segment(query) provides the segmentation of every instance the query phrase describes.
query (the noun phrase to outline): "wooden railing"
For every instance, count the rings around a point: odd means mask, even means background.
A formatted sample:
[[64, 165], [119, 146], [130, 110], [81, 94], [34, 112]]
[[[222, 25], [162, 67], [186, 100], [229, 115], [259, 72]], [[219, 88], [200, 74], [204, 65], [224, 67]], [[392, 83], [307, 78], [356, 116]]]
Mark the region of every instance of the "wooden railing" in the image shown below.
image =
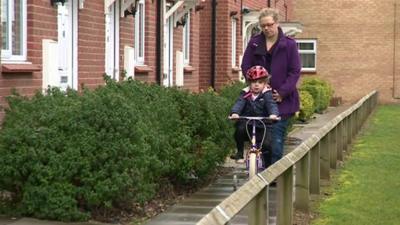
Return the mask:
[[304, 212], [308, 212], [310, 208], [310, 194], [320, 194], [320, 179], [329, 179], [330, 175], [330, 169], [336, 168], [337, 160], [343, 160], [343, 152], [349, 153], [348, 145], [359, 130], [366, 119], [377, 104], [377, 99], [378, 93], [374, 91], [361, 99], [345, 111], [338, 115], [321, 128], [314, 134], [285, 156], [267, 169], [252, 178], [213, 209], [198, 222], [197, 225], [222, 225], [227, 224], [242, 210], [248, 206], [248, 224], [255, 225], [268, 224], [268, 201], [269, 185], [273, 180], [277, 179], [278, 183], [277, 194], [277, 225], [292, 225], [293, 209], [295, 208]]

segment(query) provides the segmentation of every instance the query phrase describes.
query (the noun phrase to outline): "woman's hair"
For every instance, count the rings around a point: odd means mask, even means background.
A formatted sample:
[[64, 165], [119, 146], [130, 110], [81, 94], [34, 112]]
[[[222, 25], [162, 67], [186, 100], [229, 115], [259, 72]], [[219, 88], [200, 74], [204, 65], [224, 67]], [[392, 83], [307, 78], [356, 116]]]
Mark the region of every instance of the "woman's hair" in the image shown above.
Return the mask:
[[259, 22], [263, 17], [270, 16], [271, 16], [275, 22], [279, 22], [278, 19], [279, 21], [278, 15], [279, 17], [279, 11], [277, 9], [271, 8], [264, 8], [260, 10], [258, 20], [259, 18]]

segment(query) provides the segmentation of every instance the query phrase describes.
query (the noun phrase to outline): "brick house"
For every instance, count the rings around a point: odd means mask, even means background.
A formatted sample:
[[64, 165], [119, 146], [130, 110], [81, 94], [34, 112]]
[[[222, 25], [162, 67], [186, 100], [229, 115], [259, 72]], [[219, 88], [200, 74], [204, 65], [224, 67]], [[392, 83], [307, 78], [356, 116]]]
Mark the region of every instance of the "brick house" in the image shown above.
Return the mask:
[[[135, 79], [167, 86], [181, 86], [195, 92], [212, 87], [217, 89], [231, 80], [237, 80], [240, 76], [239, 64], [245, 42], [257, 27], [256, 11], [267, 6], [280, 8], [282, 21], [288, 21], [292, 19], [293, 5], [292, 0], [183, 0], [11, 0], [1, 0], [1, 51], [0, 104], [5, 105], [4, 97], [9, 95], [11, 89], [15, 88], [24, 95], [31, 95], [49, 86], [57, 86], [63, 89], [68, 87], [79, 90], [82, 85], [91, 88], [104, 84], [103, 77], [104, 72], [116, 80], [121, 80], [123, 76], [130, 76]], [[288, 23], [285, 28], [288, 33], [297, 29]]]
[[304, 27], [303, 32], [296, 37], [302, 52], [304, 73], [319, 76], [327, 80], [333, 85], [336, 96], [342, 97], [345, 102], [353, 102], [372, 90], [376, 89], [380, 92], [379, 102], [384, 103], [400, 103], [400, 53], [400, 2], [396, 0], [378, 1], [367, 0], [363, 1], [350, 1], [340, 0], [335, 2], [327, 1], [304, 0], [294, 2], [293, 20], [300, 19]]

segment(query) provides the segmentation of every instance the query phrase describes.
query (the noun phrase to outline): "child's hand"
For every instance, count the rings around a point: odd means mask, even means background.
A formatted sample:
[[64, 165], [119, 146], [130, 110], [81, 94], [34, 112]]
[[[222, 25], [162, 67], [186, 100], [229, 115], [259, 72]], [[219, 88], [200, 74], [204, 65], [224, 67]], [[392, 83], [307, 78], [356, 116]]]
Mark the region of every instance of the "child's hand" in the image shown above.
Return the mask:
[[233, 113], [233, 114], [228, 117], [228, 118], [232, 120], [233, 119], [238, 119], [239, 117], [240, 116], [236, 113]]
[[269, 119], [274, 120], [280, 120], [280, 117], [276, 115], [273, 114], [269, 116]]

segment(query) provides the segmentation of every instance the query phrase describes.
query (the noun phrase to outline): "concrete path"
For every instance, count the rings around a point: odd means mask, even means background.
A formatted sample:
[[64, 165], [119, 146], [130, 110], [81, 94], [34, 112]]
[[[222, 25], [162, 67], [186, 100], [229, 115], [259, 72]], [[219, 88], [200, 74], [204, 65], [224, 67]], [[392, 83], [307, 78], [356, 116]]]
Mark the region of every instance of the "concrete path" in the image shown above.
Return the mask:
[[30, 218], [22, 218], [18, 219], [12, 218], [8, 218], [0, 217], [0, 225], [106, 225], [106, 224], [97, 222], [93, 222], [73, 223], [66, 223], [53, 221], [41, 220]]
[[[231, 173], [221, 177], [214, 183], [178, 203], [165, 212], [148, 221], [145, 225], [190, 225], [194, 224], [234, 191], [234, 183], [233, 176], [236, 175], [238, 179], [237, 186], [243, 185], [247, 180], [247, 176], [244, 164], [239, 165], [232, 160], [228, 159], [224, 166], [229, 167], [235, 167]], [[308, 124], [296, 125], [295, 130], [288, 136], [304, 140], [313, 134], [327, 122], [348, 108], [348, 106], [342, 106], [334, 108], [329, 108], [327, 112], [321, 115], [316, 115], [315, 119], [311, 120]], [[93, 222], [77, 223], [66, 223], [25, 218], [17, 219], [0, 217], [0, 225], [107, 225], [104, 223]], [[269, 194], [270, 202], [269, 208], [270, 212], [269, 224], [276, 224], [276, 188], [272, 187]], [[237, 225], [247, 224], [247, 219], [246, 212], [241, 212], [230, 224]], [[294, 149], [297, 145], [285, 146], [285, 154]]]

